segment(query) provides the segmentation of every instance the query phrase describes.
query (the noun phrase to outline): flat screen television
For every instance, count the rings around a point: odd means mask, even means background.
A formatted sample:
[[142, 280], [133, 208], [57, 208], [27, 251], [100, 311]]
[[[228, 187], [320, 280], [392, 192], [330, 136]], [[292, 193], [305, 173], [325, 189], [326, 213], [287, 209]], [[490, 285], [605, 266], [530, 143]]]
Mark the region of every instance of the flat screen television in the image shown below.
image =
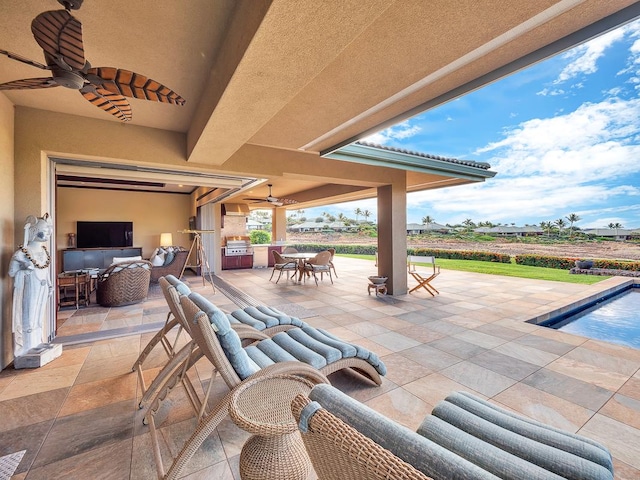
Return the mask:
[[77, 221], [76, 238], [77, 248], [99, 248], [122, 247], [129, 247], [133, 246], [133, 222], [111, 222]]

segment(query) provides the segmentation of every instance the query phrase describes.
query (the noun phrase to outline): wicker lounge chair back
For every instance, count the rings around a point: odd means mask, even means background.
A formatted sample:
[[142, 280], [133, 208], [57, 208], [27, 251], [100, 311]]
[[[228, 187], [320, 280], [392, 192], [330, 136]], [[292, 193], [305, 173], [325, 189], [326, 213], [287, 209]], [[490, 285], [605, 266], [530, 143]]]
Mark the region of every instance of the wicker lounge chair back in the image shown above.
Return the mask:
[[392, 478], [432, 478], [436, 480], [451, 480], [463, 478], [486, 480], [500, 478], [508, 480], [565, 478], [577, 480], [613, 480], [613, 466], [610, 453], [604, 446], [590, 439], [554, 428], [508, 411], [466, 392], [454, 392], [436, 405], [431, 414], [426, 417], [416, 432], [409, 430], [330, 386], [314, 387], [308, 397], [298, 396], [292, 403], [292, 410], [299, 424], [306, 447], [319, 478], [327, 479]]

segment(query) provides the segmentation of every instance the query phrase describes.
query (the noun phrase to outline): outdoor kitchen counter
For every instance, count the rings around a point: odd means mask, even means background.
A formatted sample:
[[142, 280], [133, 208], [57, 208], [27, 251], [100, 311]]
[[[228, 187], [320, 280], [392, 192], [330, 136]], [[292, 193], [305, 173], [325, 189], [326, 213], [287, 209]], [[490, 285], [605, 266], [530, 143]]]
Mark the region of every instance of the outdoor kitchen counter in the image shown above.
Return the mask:
[[266, 244], [254, 244], [252, 245], [254, 252], [254, 259], [253, 268], [265, 268], [274, 266], [274, 260], [273, 256], [272, 251], [275, 250], [281, 253], [284, 247], [282, 245]]

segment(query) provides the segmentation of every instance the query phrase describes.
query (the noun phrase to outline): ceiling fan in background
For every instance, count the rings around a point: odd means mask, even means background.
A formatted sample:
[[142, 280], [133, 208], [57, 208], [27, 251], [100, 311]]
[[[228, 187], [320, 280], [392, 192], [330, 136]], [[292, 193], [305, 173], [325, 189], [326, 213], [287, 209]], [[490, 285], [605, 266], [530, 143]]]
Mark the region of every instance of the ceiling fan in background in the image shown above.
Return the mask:
[[272, 205], [277, 206], [290, 205], [298, 203], [296, 200], [281, 198], [273, 197], [271, 189], [272, 189], [272, 184], [268, 184], [269, 190], [269, 195], [265, 198], [244, 198], [244, 200], [251, 201], [254, 203], [268, 203]]
[[59, 86], [79, 90], [83, 97], [94, 105], [124, 122], [130, 121], [132, 117], [131, 106], [124, 96], [179, 105], [184, 105], [185, 101], [180, 95], [156, 81], [131, 71], [110, 67], [100, 67], [94, 68], [85, 60], [82, 36], [82, 23], [70, 14], [70, 9], [78, 10], [84, 0], [57, 0], [64, 6], [64, 10], [47, 11], [40, 14], [32, 21], [31, 30], [38, 45], [43, 49], [46, 65], [0, 49], [0, 54], [29, 65], [51, 71], [51, 77], [22, 79], [0, 84], [0, 90], [31, 89], [49, 88]]

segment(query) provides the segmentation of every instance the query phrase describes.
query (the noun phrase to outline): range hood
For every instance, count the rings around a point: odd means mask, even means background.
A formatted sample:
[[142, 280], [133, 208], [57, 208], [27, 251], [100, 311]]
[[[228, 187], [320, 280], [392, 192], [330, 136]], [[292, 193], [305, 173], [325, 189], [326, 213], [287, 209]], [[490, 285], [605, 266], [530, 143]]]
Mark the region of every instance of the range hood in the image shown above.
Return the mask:
[[248, 205], [244, 204], [236, 204], [226, 203], [222, 205], [222, 215], [231, 216], [248, 216], [250, 212]]

